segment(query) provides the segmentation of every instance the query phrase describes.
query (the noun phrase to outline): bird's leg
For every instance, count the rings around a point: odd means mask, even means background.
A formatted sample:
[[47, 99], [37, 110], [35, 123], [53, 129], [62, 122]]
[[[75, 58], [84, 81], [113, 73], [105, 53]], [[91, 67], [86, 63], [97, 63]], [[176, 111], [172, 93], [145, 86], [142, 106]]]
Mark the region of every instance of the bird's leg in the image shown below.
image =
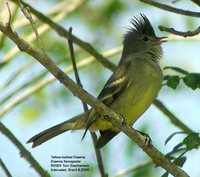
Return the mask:
[[[123, 115], [120, 113], [118, 113], [118, 117], [120, 118], [120, 125], [123, 126], [123, 125], [127, 124], [127, 122]], [[110, 117], [111, 116], [105, 115], [104, 118], [105, 119], [108, 121], [109, 121]]]
[[127, 122], [127, 121], [123, 115], [124, 114], [118, 113], [119, 117], [121, 120], [120, 119], [121, 123], [121, 127], [122, 126], [128, 123]]
[[142, 135], [144, 139], [143, 140], [147, 147], [148, 146], [152, 144], [152, 141], [149, 135], [143, 132], [136, 130], [136, 131]]

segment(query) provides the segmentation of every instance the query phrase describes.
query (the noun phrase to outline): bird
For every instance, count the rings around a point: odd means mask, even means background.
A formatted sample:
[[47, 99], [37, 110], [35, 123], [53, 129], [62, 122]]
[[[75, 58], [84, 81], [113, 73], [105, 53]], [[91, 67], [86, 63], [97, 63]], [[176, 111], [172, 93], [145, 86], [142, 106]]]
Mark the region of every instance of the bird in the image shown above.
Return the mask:
[[[128, 27], [123, 39], [123, 48], [121, 58], [117, 67], [108, 80], [97, 98], [114, 111], [120, 114], [127, 123], [131, 126], [134, 124], [149, 107], [157, 96], [162, 86], [163, 75], [160, 67], [159, 62], [162, 57], [163, 51], [161, 46], [162, 42], [166, 42], [165, 37], [157, 37], [151, 24], [147, 17], [143, 14], [141, 14], [132, 17], [130, 21], [131, 26]], [[92, 108], [87, 111], [39, 133], [28, 140], [27, 143], [33, 143], [31, 147], [36, 147], [60, 134], [61, 134], [70, 130], [85, 130], [85, 134], [89, 130], [94, 132], [99, 131], [101, 136], [97, 139], [96, 148], [99, 149], [103, 147], [113, 138], [119, 133], [119, 130], [115, 127], [107, 120], [98, 113], [95, 109]]]

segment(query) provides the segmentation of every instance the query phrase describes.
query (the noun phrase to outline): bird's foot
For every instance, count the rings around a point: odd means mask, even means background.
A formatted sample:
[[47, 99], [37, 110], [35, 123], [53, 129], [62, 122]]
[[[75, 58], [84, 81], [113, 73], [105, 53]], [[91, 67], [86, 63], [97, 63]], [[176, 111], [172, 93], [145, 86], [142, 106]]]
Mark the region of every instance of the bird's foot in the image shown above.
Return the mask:
[[[127, 124], [127, 122], [123, 115], [120, 113], [116, 114], [118, 115], [120, 123], [121, 128], [122, 126]], [[104, 118], [105, 119], [108, 121], [109, 121], [110, 117], [109, 115], [105, 115]]]
[[149, 135], [140, 131], [137, 130], [137, 132], [141, 134], [143, 136], [143, 140], [146, 146], [148, 146], [152, 144], [152, 141]]
[[124, 114], [118, 113], [119, 119], [120, 117], [121, 126], [128, 124], [127, 123], [127, 121], [123, 115]]

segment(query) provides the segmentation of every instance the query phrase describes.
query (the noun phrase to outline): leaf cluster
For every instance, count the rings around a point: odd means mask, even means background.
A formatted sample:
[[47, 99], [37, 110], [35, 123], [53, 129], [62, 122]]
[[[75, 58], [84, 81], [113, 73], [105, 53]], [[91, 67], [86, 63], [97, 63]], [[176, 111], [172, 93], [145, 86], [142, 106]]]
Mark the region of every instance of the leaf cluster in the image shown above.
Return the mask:
[[[187, 159], [187, 157], [185, 156], [187, 152], [192, 150], [194, 149], [198, 149], [200, 145], [200, 134], [195, 132], [189, 134], [188, 135], [187, 133], [183, 140], [176, 145], [170, 152], [166, 154], [166, 157], [170, 160], [176, 165], [183, 167], [183, 166]], [[185, 132], [175, 132], [169, 136], [165, 142], [166, 145], [175, 135], [179, 134], [183, 134]], [[161, 176], [164, 177], [168, 177], [169, 173], [167, 172], [166, 172]], [[178, 157], [177, 155], [178, 153]]]
[[182, 80], [186, 86], [194, 90], [197, 90], [195, 89], [200, 88], [200, 73], [189, 73], [188, 71], [184, 70], [183, 69], [178, 67], [173, 67], [169, 66], [164, 68], [165, 69], [170, 69], [175, 71], [183, 75], [183, 77], [182, 77], [178, 75], [168, 75], [164, 76], [164, 78], [165, 82], [166, 80], [165, 85], [173, 89], [176, 89], [180, 82], [180, 80]]

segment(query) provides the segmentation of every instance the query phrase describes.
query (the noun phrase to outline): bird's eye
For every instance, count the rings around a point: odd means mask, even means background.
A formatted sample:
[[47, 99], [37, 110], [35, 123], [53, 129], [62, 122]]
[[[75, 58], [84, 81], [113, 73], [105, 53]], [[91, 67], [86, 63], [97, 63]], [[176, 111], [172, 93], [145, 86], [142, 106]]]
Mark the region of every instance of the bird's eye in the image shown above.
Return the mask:
[[147, 41], [149, 40], [147, 36], [144, 36], [142, 40], [146, 42]]

